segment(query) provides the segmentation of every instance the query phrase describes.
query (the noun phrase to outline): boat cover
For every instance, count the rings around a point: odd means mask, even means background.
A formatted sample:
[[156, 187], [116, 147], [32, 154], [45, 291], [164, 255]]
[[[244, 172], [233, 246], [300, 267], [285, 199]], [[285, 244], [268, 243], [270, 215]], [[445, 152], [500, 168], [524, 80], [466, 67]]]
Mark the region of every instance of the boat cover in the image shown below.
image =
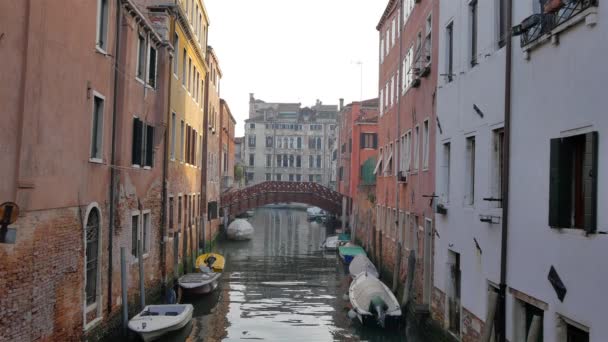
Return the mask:
[[364, 272], [374, 277], [378, 278], [378, 272], [372, 262], [368, 259], [366, 255], [360, 254], [355, 256], [349, 266], [349, 270], [350, 274], [353, 278], [360, 274]]
[[179, 278], [178, 282], [180, 286], [187, 289], [200, 287], [208, 284], [218, 279], [221, 275], [221, 273], [189, 273]]
[[349, 298], [353, 307], [359, 314], [366, 315], [370, 315], [369, 309], [372, 302], [372, 299], [386, 303], [386, 315], [393, 316], [397, 316], [401, 315], [401, 311], [399, 303], [391, 291], [379, 280], [373, 276], [362, 273], [355, 278], [351, 284], [349, 290]]
[[228, 238], [236, 240], [250, 240], [254, 232], [254, 228], [247, 220], [241, 219], [236, 219], [228, 226], [227, 230], [227, 234]]
[[343, 246], [339, 247], [339, 253], [343, 256], [351, 256], [362, 255], [366, 255], [365, 251], [362, 247], [358, 246]]
[[223, 256], [216, 253], [209, 253], [199, 256], [196, 260], [195, 267], [200, 270], [203, 268], [208, 267], [207, 263], [213, 260], [211, 266], [214, 272], [222, 272], [224, 268], [225, 264], [225, 260]]

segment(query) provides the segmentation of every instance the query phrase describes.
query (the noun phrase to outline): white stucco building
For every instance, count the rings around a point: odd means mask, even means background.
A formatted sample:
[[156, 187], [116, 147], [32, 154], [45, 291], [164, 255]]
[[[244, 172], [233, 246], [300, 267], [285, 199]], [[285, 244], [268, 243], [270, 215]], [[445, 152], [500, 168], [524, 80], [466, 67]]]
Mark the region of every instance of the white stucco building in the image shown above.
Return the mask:
[[337, 136], [337, 130], [336, 126], [338, 109], [338, 105], [323, 105], [319, 100], [314, 106], [302, 108], [300, 103], [270, 103], [257, 99], [251, 93], [249, 118], [245, 122], [245, 131], [243, 155], [246, 184], [250, 185], [268, 181], [316, 182], [329, 187], [336, 182], [332, 175], [335, 171], [335, 162], [332, 155]]
[[500, 27], [502, 12], [499, 1], [483, 1], [467, 3], [463, 1], [441, 1], [439, 14], [439, 75], [437, 93], [437, 113], [439, 128], [436, 137], [436, 189], [438, 207], [436, 217], [436, 235], [435, 239], [433, 311], [436, 317], [440, 317], [445, 328], [464, 341], [478, 341], [485, 319], [488, 302], [488, 290], [496, 290], [500, 280], [501, 206], [501, 159], [504, 117], [504, 69], [505, 63], [504, 32]]
[[[608, 268], [605, 262], [608, 257], [608, 235], [603, 235], [608, 229], [608, 139], [608, 99], [607, 92], [608, 68], [605, 64], [608, 53], [608, 7], [589, 0], [564, 1], [565, 5], [555, 14], [542, 14], [541, 7], [531, 0], [514, 1], [514, 24], [523, 23], [523, 35], [514, 38], [513, 67], [511, 170], [507, 280], [508, 338], [512, 341], [523, 341], [529, 329], [525, 318], [535, 312], [541, 316], [544, 341], [558, 342], [575, 341], [608, 342], [608, 297], [605, 291], [608, 280]], [[567, 291], [561, 301], [549, 278], [552, 267]]]

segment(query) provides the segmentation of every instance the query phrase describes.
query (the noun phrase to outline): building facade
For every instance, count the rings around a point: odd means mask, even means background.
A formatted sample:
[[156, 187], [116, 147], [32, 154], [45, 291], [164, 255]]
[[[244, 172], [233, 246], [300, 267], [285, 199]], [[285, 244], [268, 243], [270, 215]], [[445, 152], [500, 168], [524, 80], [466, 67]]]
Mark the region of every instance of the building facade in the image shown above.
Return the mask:
[[206, 167], [203, 171], [203, 177], [205, 185], [205, 197], [206, 208], [204, 208], [206, 216], [203, 239], [205, 245], [214, 241], [219, 231], [220, 174], [221, 165], [220, 164], [220, 139], [221, 131], [220, 114], [221, 110], [220, 93], [220, 84], [222, 73], [219, 65], [219, 61], [212, 47], [208, 45], [207, 50], [207, 63], [209, 70], [207, 77], [205, 92], [206, 102], [206, 113], [209, 114], [205, 117], [206, 137], [206, 143], [203, 147], [204, 164]]
[[371, 242], [371, 227], [370, 220], [375, 214], [374, 207], [376, 178], [373, 172], [376, 162], [378, 147], [378, 98], [365, 101], [351, 103], [340, 110], [338, 128], [339, 134], [338, 145], [338, 158], [337, 185], [338, 191], [344, 195], [345, 201], [344, 205], [347, 215], [345, 225], [349, 226], [355, 237], [367, 247]]
[[[10, 201], [19, 204], [20, 214], [0, 248], [2, 258], [0, 288], [0, 339], [13, 341], [94, 339], [119, 320], [121, 306], [127, 302], [134, 308], [139, 296], [139, 268], [144, 267], [146, 293], [150, 295], [160, 290], [163, 278], [161, 254], [163, 165], [165, 154], [163, 131], [168, 94], [170, 45], [152, 27], [151, 22], [131, 0], [88, 2], [71, 1], [60, 6], [52, 6], [46, 2], [26, 2], [4, 3], [0, 5], [0, 22], [9, 24], [2, 31], [9, 32], [3, 41], [15, 53], [2, 64], [0, 74], [4, 84], [12, 84], [1, 89], [0, 98], [6, 110], [6, 120], [1, 127], [1, 143], [12, 162], [1, 165], [0, 201]], [[122, 247], [126, 250], [128, 298], [121, 298], [120, 277], [120, 257]], [[68, 7], [80, 13], [75, 18]]]
[[250, 185], [270, 181], [316, 182], [329, 187], [331, 176], [332, 150], [337, 138], [337, 132], [336, 128], [338, 107], [334, 105], [324, 105], [319, 101], [312, 107], [302, 108], [300, 103], [267, 103], [256, 98], [251, 93], [249, 118], [245, 122], [245, 131], [243, 155], [245, 168], [245, 184]]
[[[380, 102], [378, 126], [379, 144], [378, 160], [375, 168], [376, 178], [376, 199], [377, 231], [374, 250], [382, 271], [394, 275], [393, 288], [406, 277], [413, 278], [413, 290], [407, 293], [406, 299], [429, 308], [432, 296], [432, 266], [434, 233], [435, 151], [436, 118], [435, 107], [435, 97], [438, 72], [437, 63], [437, 40], [439, 1], [393, 1], [389, 2], [377, 27], [379, 34], [380, 61], [379, 94]], [[416, 272], [408, 275], [404, 267], [412, 256], [416, 261]]]
[[221, 189], [222, 193], [233, 187], [234, 181], [235, 151], [235, 128], [236, 122], [225, 99], [220, 99], [220, 125], [221, 129], [220, 138], [220, 167]]
[[505, 32], [501, 25], [505, 19], [504, 2], [471, 2], [467, 5], [441, 0], [438, 18], [439, 60], [437, 67], [440, 74], [437, 89], [437, 119], [441, 129], [436, 136], [436, 185], [437, 205], [434, 274], [433, 315], [449, 332], [465, 341], [480, 341], [488, 307], [496, 307], [495, 295], [490, 295], [489, 291], [496, 293], [500, 282], [500, 267], [502, 204], [502, 174], [504, 131]]
[[535, 1], [514, 1], [513, 21], [516, 31], [521, 27], [521, 35], [513, 39], [512, 102], [507, 265], [507, 339], [516, 341], [527, 338], [533, 328], [526, 324], [527, 317], [538, 317], [537, 331], [544, 341], [605, 341], [608, 337], [608, 329], [603, 318], [608, 302], [602, 286], [608, 279], [602, 260], [608, 253], [604, 245], [608, 223], [607, 176], [608, 164], [608, 116], [605, 112], [607, 101], [602, 90], [608, 71], [603, 65], [603, 55], [608, 52], [607, 31], [608, 8], [595, 1], [571, 1], [541, 6]]

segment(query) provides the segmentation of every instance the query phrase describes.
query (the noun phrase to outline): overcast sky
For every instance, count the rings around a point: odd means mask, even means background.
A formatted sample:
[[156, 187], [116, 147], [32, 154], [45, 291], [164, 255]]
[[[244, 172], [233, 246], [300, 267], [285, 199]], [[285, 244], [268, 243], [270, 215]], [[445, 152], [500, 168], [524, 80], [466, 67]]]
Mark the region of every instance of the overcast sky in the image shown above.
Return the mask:
[[[367, 99], [377, 97], [378, 69], [378, 34], [375, 28], [388, 1], [379, 0], [205, 0], [210, 19], [209, 42], [217, 54], [223, 74], [221, 85], [221, 97], [227, 101], [237, 122], [236, 136], [243, 136], [243, 122], [248, 116], [249, 93], [255, 93], [255, 97], [270, 102], [301, 102], [303, 106], [313, 105], [318, 98], [326, 104], [338, 104], [339, 98], [344, 98], [347, 103], [360, 100], [362, 83], [363, 87], [362, 98]], [[361, 66], [357, 62], [362, 62], [363, 79], [361, 84]]]

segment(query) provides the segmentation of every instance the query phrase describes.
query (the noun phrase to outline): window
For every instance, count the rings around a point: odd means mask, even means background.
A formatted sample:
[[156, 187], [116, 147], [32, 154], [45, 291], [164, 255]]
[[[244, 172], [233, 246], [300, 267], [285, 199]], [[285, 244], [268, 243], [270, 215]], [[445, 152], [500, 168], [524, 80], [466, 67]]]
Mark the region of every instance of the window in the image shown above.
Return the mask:
[[266, 155], [266, 167], [271, 167], [272, 165], [272, 155], [268, 154], [270, 155]]
[[297, 174], [296, 177], [296, 181], [299, 182], [300, 182], [302, 178], [300, 174]]
[[289, 174], [289, 181], [292, 182], [294, 181], [294, 174]]
[[[218, 202], [216, 201], [212, 201], [208, 203], [208, 220], [210, 221], [214, 219], [217, 219], [218, 215]], [[253, 180], [253, 175], [254, 174], [250, 173], [247, 175], [251, 175], [251, 179], [248, 180]]]
[[429, 125], [429, 121], [425, 120], [423, 124], [423, 169], [427, 170], [429, 167], [429, 156], [430, 150]]
[[174, 199], [171, 195], [169, 198], [169, 202], [168, 207], [169, 205], [168, 212], [168, 224], [169, 232], [173, 232], [175, 228], [174, 225]]
[[97, 31], [96, 36], [97, 41], [96, 45], [100, 50], [106, 51], [108, 46], [107, 42], [108, 20], [108, 0], [99, 0], [98, 3]]
[[446, 28], [446, 71], [447, 81], [452, 83], [453, 77], [453, 22], [450, 22]]
[[315, 176], [315, 180], [317, 183], [321, 183], [322, 181], [322, 175], [318, 174], [316, 175]]
[[191, 58], [188, 58], [188, 69], [187, 88], [188, 92], [194, 93], [193, 92], [192, 86], [193, 80], [193, 76], [192, 72], [193, 72], [192, 66], [192, 62]]
[[252, 135], [248, 136], [248, 146], [251, 147], [255, 147], [256, 145], [256, 137], [255, 135]]
[[148, 65], [148, 78], [147, 83], [150, 87], [155, 88], [156, 88], [157, 73], [157, 51], [155, 47], [150, 46], [149, 52]]
[[185, 124], [183, 120], [181, 120], [180, 135], [180, 141], [179, 139], [180, 147], [180, 161], [183, 162], [184, 162], [184, 141], [185, 135], [184, 137], [185, 131]]
[[174, 56], [173, 61], [173, 72], [176, 78], [177, 76], [178, 78], [178, 63], [179, 59], [178, 56], [177, 56], [180, 50], [179, 49], [179, 37], [177, 33], [174, 33], [173, 41], [173, 45], [176, 56]]
[[139, 214], [132, 214], [131, 226], [132, 242], [131, 249], [131, 253], [134, 257], [138, 257], [138, 252], [139, 230]]
[[91, 305], [97, 301], [99, 270], [99, 256], [100, 248], [99, 250], [100, 234], [100, 218], [98, 208], [93, 208], [89, 213], [85, 230], [86, 246], [85, 265], [86, 263], [86, 281], [85, 285], [86, 299], [86, 306]]
[[302, 139], [301, 137], [297, 137], [297, 149], [301, 149], [302, 147]]
[[589, 133], [562, 138], [552, 139], [550, 147], [550, 181], [549, 204], [549, 226], [556, 228], [583, 228], [589, 233], [594, 233], [596, 229], [598, 169], [598, 132]]
[[444, 203], [449, 203], [450, 184], [451, 162], [451, 144], [448, 142], [443, 144], [442, 169], [442, 187], [441, 198]]
[[590, 341], [588, 328], [580, 324], [562, 316], [558, 316], [558, 327], [557, 332], [558, 338], [557, 342], [588, 342]]
[[98, 161], [102, 160], [103, 129], [104, 99], [100, 96], [96, 95], [93, 98], [93, 109], [92, 126], [91, 145], [90, 158]]
[[416, 126], [415, 129], [413, 146], [414, 162], [414, 170], [418, 170], [419, 166], [419, 135], [420, 137], [419, 130], [419, 126]]
[[271, 181], [271, 175], [270, 173], [266, 173], [265, 176], [266, 181]]
[[504, 131], [502, 128], [493, 131], [492, 166], [492, 190], [492, 196], [496, 201], [492, 201], [498, 208], [502, 207], [502, 191], [503, 169], [503, 161], [504, 139]]
[[426, 27], [425, 34], [424, 49], [426, 57], [427, 62], [430, 62], [432, 58], [432, 14], [429, 14], [429, 15], [426, 20]]
[[296, 157], [296, 167], [299, 168], [300, 168], [302, 163], [301, 162], [301, 157], [302, 156], [298, 155]]
[[314, 168], [314, 156], [310, 155], [309, 158], [309, 168]]
[[514, 308], [514, 324], [516, 341], [517, 340], [533, 341], [528, 336], [538, 336], [533, 342], [540, 342], [544, 341], [543, 336], [543, 329], [544, 311], [540, 308], [537, 307], [518, 298], [516, 298]]
[[380, 46], [380, 63], [383, 63], [384, 57], [384, 52], [383, 54], [384, 48], [384, 39], [381, 39]]
[[136, 77], [141, 80], [142, 80], [143, 83], [145, 71], [145, 62], [146, 44], [145, 37], [141, 35], [138, 35], [138, 56]]
[[266, 147], [272, 147], [273, 145], [273, 137], [271, 136], [267, 136], [266, 139]]
[[321, 156], [319, 154], [316, 158], [316, 167], [318, 168], [322, 168]]
[[182, 84], [185, 88], [186, 85], [187, 75], [187, 63], [186, 65], [187, 59], [187, 52], [185, 48], [183, 49], [182, 62]]
[[249, 166], [254, 166], [255, 155], [254, 154], [250, 154], [249, 157]]
[[497, 0], [498, 14], [499, 19], [498, 22], [499, 26], [498, 31], [498, 47], [501, 48], [505, 46], [506, 42], [507, 19], [506, 18], [507, 10], [506, 6], [507, 0]]
[[466, 175], [465, 184], [465, 204], [469, 206], [473, 206], [475, 198], [475, 153], [476, 155], [475, 147], [476, 149], [475, 136], [466, 138], [466, 156], [465, 177]]
[[255, 129], [255, 123], [250, 123], [249, 128], [251, 129]]
[[403, 73], [402, 77], [403, 85], [403, 93], [405, 93], [410, 87], [413, 80], [413, 72], [412, 67], [414, 55], [413, 54], [413, 47], [410, 47], [410, 48], [407, 52], [404, 58], [403, 63], [402, 69], [404, 70]]
[[477, 43], [478, 15], [478, 11], [477, 0], [473, 0], [469, 3], [470, 19], [471, 26], [470, 29], [470, 40], [471, 66], [474, 67], [477, 63]]
[[282, 181], [282, 175], [280, 174], [276, 174], [276, 180], [278, 181]]
[[176, 115], [173, 111], [172, 113], [171, 120], [171, 144], [170, 155], [172, 160], [176, 159], [175, 158], [175, 154], [176, 134]]
[[396, 41], [396, 28], [395, 30], [396, 24], [396, 18], [393, 18], [392, 22], [391, 31], [391, 46], [394, 46]]
[[380, 147], [379, 151], [377, 163], [374, 169], [373, 174], [375, 175], [379, 175], [379, 171], [381, 171], [383, 170], [382, 166], [383, 162], [383, 149], [381, 148]]
[[309, 175], [308, 177], [308, 181], [311, 182], [313, 182], [314, 176], [313, 175]]
[[133, 123], [132, 146], [132, 165], [136, 166], [153, 167], [153, 153], [154, 131], [154, 127], [144, 123], [138, 118], [134, 118]]
[[143, 252], [144, 254], [148, 254], [150, 250], [150, 234], [151, 230], [150, 223], [150, 212], [148, 212], [143, 214], [143, 222], [142, 237]]

